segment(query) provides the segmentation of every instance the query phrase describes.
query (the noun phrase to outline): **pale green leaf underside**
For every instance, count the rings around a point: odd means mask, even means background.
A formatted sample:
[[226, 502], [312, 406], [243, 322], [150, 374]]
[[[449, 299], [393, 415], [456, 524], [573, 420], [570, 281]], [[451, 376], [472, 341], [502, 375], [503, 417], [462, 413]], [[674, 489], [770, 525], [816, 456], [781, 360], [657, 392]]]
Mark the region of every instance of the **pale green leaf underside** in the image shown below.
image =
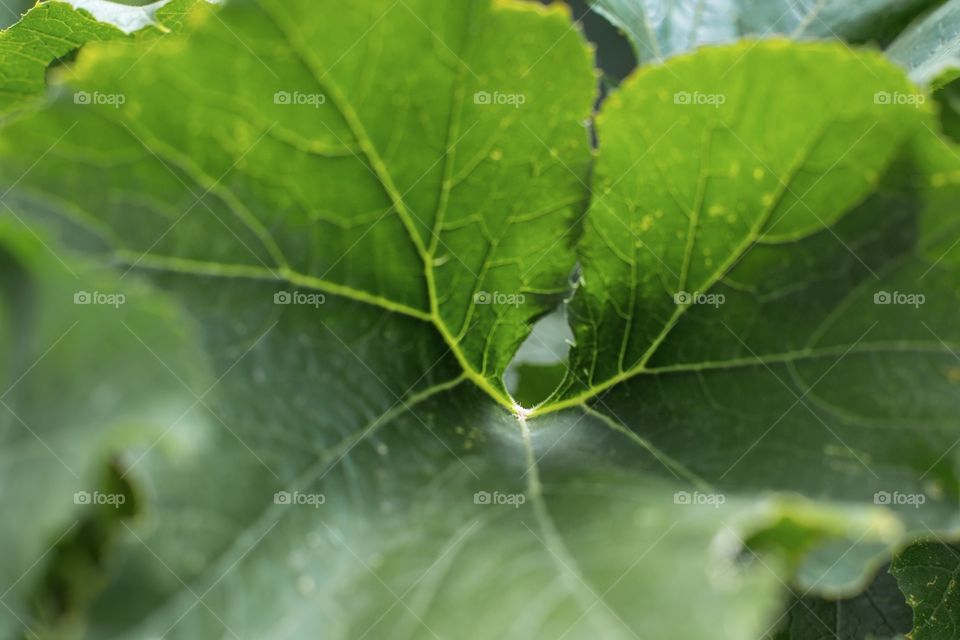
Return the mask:
[[[836, 46], [747, 43], [672, 62], [629, 83], [601, 118], [597, 190], [579, 251], [585, 279], [577, 295], [575, 374], [586, 356], [603, 366], [524, 422], [511, 413], [499, 377], [533, 320], [565, 289], [591, 161], [583, 125], [594, 83], [584, 48], [562, 13], [505, 3], [277, 2], [233, 5], [198, 22], [189, 39], [165, 38], [140, 63], [137, 46], [99, 46], [80, 55], [78, 87], [126, 96], [121, 108], [60, 103], [3, 131], [0, 176], [17, 187], [6, 200], [31, 220], [58, 220], [73, 243], [152, 277], [184, 304], [198, 324], [217, 384], [200, 409], [206, 429], [176, 448], [129, 444], [133, 477], [150, 507], [123, 537], [106, 590], [90, 610], [89, 637], [304, 637], [322, 629], [327, 637], [554, 637], [757, 638], [775, 625], [790, 577], [819, 594], [857, 588], [893, 545], [922, 527], [956, 530], [956, 456], [942, 454], [957, 437], [955, 278], [954, 156], [924, 128], [926, 110], [875, 103], [876, 91], [917, 95], [890, 65]], [[871, 305], [876, 289], [920, 286], [929, 301], [921, 308]], [[682, 284], [728, 297], [722, 307], [677, 310], [672, 298]], [[272, 304], [278, 290], [327, 294], [322, 306]], [[923, 507], [875, 505], [876, 491], [925, 494]], [[279, 490], [324, 494], [322, 507], [273, 504]], [[724, 106], [677, 103], [671, 92], [714, 94], [723, 82]], [[473, 304], [480, 291], [527, 295], [525, 305]], [[525, 497], [523, 506], [475, 504], [476, 491]], [[524, 105], [482, 104], [475, 92], [525, 95]], [[721, 506], [677, 504], [677, 490], [725, 499]], [[275, 103], [276, 92], [325, 97], [294, 104]], [[650, 262], [636, 240], [665, 251], [663, 263]], [[140, 357], [182, 366], [146, 343]], [[664, 134], [677, 155], [650, 153]], [[790, 205], [791, 190], [808, 197], [808, 207]], [[786, 98], [764, 94], [775, 80]]]
[[825, 39], [868, 40], [898, 26], [924, 8], [935, 4], [936, 0], [638, 0], [596, 0], [591, 7], [625, 32], [632, 43], [641, 63], [658, 61], [703, 45], [728, 43], [747, 37], [786, 36], [801, 39]]
[[[162, 10], [173, 2], [170, 0], [160, 0], [141, 6], [133, 6], [122, 4], [109, 0], [63, 0], [64, 3], [85, 12], [98, 22], [113, 26], [127, 35], [146, 28], [155, 26], [162, 30], [167, 28], [163, 24]], [[185, 6], [182, 2], [180, 8]]]
[[910, 77], [919, 84], [936, 86], [960, 74], [960, 1], [950, 0], [907, 28], [888, 48], [887, 53], [892, 59], [909, 70]]
[[[957, 27], [959, 2], [951, 0], [936, 8], [937, 0], [912, 0], [905, 2], [886, 0], [723, 0], [719, 1], [687, 0], [597, 0], [593, 8], [626, 33], [634, 47], [641, 64], [658, 61], [705, 45], [729, 43], [745, 37], [788, 36], [795, 39], [842, 39], [848, 41], [886, 41], [897, 35], [886, 51], [889, 58], [907, 70], [912, 80], [922, 86], [935, 85], [957, 74], [959, 41]], [[927, 15], [923, 10], [934, 7]]]

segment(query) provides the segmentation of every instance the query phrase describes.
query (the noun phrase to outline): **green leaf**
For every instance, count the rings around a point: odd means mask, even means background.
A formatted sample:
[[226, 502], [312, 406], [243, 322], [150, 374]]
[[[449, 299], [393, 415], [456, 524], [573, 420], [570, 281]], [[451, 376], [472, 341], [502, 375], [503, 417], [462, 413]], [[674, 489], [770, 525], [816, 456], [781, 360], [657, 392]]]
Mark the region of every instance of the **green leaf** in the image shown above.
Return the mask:
[[[955, 438], [955, 326], [948, 318], [957, 300], [957, 273], [951, 245], [956, 240], [956, 152], [932, 134], [923, 102], [895, 70], [875, 55], [850, 55], [834, 45], [789, 46], [776, 42], [709, 50], [642, 72], [609, 102], [597, 125], [602, 152], [594, 177], [596, 193], [580, 248], [583, 279], [570, 307], [576, 342], [567, 383], [534, 416], [587, 402], [720, 491], [784, 490], [856, 503], [903, 499], [897, 510], [903, 526], [915, 536], [927, 526], [955, 529], [957, 479], [951, 449]], [[798, 582], [836, 596], [863, 582], [865, 565], [876, 566], [878, 549], [871, 544], [818, 549], [800, 568]], [[770, 86], [779, 77], [777, 93], [755, 94]]]
[[911, 627], [912, 614], [893, 576], [884, 569], [864, 592], [852, 598], [837, 600], [829, 600], [810, 597], [795, 597], [784, 616], [782, 628], [772, 635], [772, 640], [816, 640], [837, 639], [902, 640]]
[[[787, 337], [779, 332], [775, 345], [754, 344], [752, 354], [721, 326], [755, 309], [761, 301], [748, 294], [759, 285], [773, 293], [797, 278], [811, 278], [796, 267], [786, 271], [775, 285], [761, 261], [805, 260], [808, 267], [824, 257], [806, 247], [827, 245], [837, 259], [859, 261], [858, 253], [834, 237], [833, 225], [877, 187], [886, 168], [919, 123], [924, 96], [915, 92], [895, 69], [874, 54], [853, 55], [829, 45], [790, 46], [783, 40], [707, 50], [640, 73], [610, 98], [596, 125], [603, 151], [593, 177], [596, 192], [579, 249], [583, 281], [571, 306], [576, 342], [565, 394], [574, 403], [645, 371], [655, 356], [668, 366], [799, 350], [817, 325], [793, 329]], [[692, 335], [682, 343], [683, 353], [671, 353], [671, 343], [663, 344], [689, 312], [712, 321], [712, 330], [696, 319], [697, 331], [710, 330], [710, 338]], [[744, 309], [708, 314], [709, 305], [719, 309], [729, 297]], [[779, 91], [764, 90], [765, 85], [777, 82]], [[743, 293], [726, 292], [733, 285]]]
[[957, 576], [960, 571], [960, 550], [954, 545], [934, 542], [913, 545], [901, 553], [894, 561], [890, 571], [896, 578], [901, 590], [906, 594], [908, 604], [913, 609], [914, 621], [910, 636], [911, 640], [943, 640], [956, 637], [956, 632], [960, 619], [960, 597], [957, 592], [958, 585]]
[[[4, 200], [29, 221], [57, 221], [63, 238], [125, 273], [146, 273], [189, 311], [214, 382], [194, 392], [202, 401], [189, 449], [126, 441], [131, 486], [142, 496], [142, 514], [117, 530], [102, 590], [84, 618], [88, 637], [382, 637], [759, 638], [773, 632], [792, 586], [816, 595], [850, 596], [921, 526], [957, 530], [956, 385], [956, 229], [957, 157], [928, 128], [931, 114], [901, 73], [878, 57], [824, 44], [752, 43], [705, 51], [641, 73], [604, 107], [595, 168], [584, 129], [595, 82], [583, 44], [562, 10], [501, 1], [324, 3], [264, 0], [199, 15], [188, 38], [85, 48], [76, 67], [78, 88], [125, 96], [122, 104], [78, 105], [67, 99], [5, 128], [0, 143], [0, 180], [14, 186]], [[568, 292], [568, 277], [579, 257], [583, 278], [570, 306], [576, 340], [570, 376], [554, 399], [529, 410], [515, 405], [501, 382], [506, 366], [537, 320]], [[718, 307], [673, 303], [680, 284], [726, 298]], [[139, 356], [182, 378], [179, 361], [145, 339]], [[873, 304], [881, 291], [926, 296], [923, 305]], [[596, 193], [583, 226], [592, 168]], [[663, 250], [663, 262], [649, 260], [645, 248]]]
[[[133, 222], [120, 210], [104, 221], [120, 254], [132, 264], [273, 278], [351, 297], [434, 322], [470, 376], [510, 407], [500, 380], [530, 321], [552, 307], [566, 290], [577, 223], [585, 206], [590, 156], [584, 122], [589, 113], [594, 84], [587, 53], [575, 32], [564, 33], [563, 14], [551, 14], [556, 48], [544, 57], [546, 37], [510, 44], [508, 37], [544, 20], [535, 9], [490, 11], [483, 2], [440, 11], [428, 28], [420, 16], [428, 10], [399, 7], [376, 25], [385, 38], [391, 29], [413, 30], [411, 41], [401, 40], [370, 69], [362, 47], [342, 54], [370, 28], [371, 17], [390, 5], [353, 9], [340, 21], [297, 22], [297, 5], [265, 3], [263, 8], [239, 8], [231, 25], [208, 19], [207, 36], [188, 55], [218, 61], [229, 55], [244, 71], [224, 78], [223, 63], [195, 66], [187, 77], [182, 72], [185, 56], [181, 46], [156, 47], [149, 65], [130, 65], [138, 58], [125, 47], [104, 48], [79, 63], [99, 71], [84, 87], [122, 98], [120, 108], [59, 110], [40, 125], [32, 121], [11, 136], [33, 139], [39, 148], [78, 123], [60, 145], [61, 150], [97, 139], [98, 154], [123, 159], [132, 175], [115, 175], [115, 186], [90, 194], [71, 154], [59, 158], [65, 172], [58, 194], [83, 209], [108, 212], [112, 190], [136, 188], [146, 219]], [[430, 53], [416, 76], [403, 71], [416, 50]], [[555, 57], [569, 62], [568, 81], [554, 80], [550, 64]], [[512, 48], [516, 62], [506, 68], [496, 46]], [[165, 106], [172, 94], [181, 96], [183, 109], [174, 114]], [[206, 228], [225, 230], [211, 247]], [[500, 40], [484, 43], [473, 32], [479, 30]], [[192, 214], [176, 225], [170, 224], [188, 206]], [[309, 45], [317, 39], [332, 43], [322, 50]], [[372, 76], [380, 79], [375, 87], [360, 81]], [[86, 110], [99, 116], [77, 119]], [[275, 42], [288, 49], [276, 54]]]
[[179, 26], [190, 7], [195, 5], [201, 0], [163, 0], [141, 7], [136, 7], [105, 0], [54, 0], [38, 3], [15, 24], [0, 33], [0, 109], [0, 114], [5, 114], [37, 104], [46, 88], [45, 76], [48, 66], [79, 48], [87, 42], [117, 40], [135, 32], [142, 38], [157, 36]]
[[960, 1], [950, 0], [913, 24], [895, 39], [886, 52], [896, 62], [908, 69], [912, 80], [922, 85], [940, 86], [960, 75]]
[[591, 7], [625, 32], [633, 44], [641, 63], [661, 60], [703, 45], [729, 43], [741, 38], [785, 35], [800, 39], [834, 38], [857, 41], [867, 41], [881, 38], [890, 31], [898, 31], [906, 21], [926, 7], [936, 4], [936, 0], [739, 0], [704, 1], [700, 0], [596, 0]]

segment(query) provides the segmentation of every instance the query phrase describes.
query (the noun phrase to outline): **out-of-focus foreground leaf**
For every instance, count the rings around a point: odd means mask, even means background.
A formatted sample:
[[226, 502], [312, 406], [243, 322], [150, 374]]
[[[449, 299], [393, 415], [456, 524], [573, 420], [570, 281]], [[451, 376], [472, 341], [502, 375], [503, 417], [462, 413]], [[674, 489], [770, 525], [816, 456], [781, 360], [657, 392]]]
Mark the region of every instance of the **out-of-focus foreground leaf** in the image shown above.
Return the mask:
[[[164, 296], [132, 275], [119, 282], [115, 273], [57, 249], [29, 231], [8, 212], [3, 218], [0, 252], [2, 263], [2, 357], [4, 381], [0, 404], [4, 454], [0, 463], [0, 503], [4, 504], [0, 543], [5, 550], [0, 561], [0, 580], [3, 584], [0, 633], [9, 638], [27, 620], [34, 624], [29, 595], [41, 584], [51, 547], [75, 533], [91, 510], [107, 504], [123, 507], [101, 482], [106, 468], [112, 464], [122, 471], [134, 460], [129, 449], [135, 442], [145, 447], [156, 441], [159, 447], [186, 460], [197, 452], [207, 433], [193, 412], [194, 398], [186, 389], [199, 389], [210, 382], [190, 336], [191, 323]], [[174, 379], [166, 367], [144, 354], [144, 342], [163, 353], [166, 361], [177, 367], [181, 380]]]

